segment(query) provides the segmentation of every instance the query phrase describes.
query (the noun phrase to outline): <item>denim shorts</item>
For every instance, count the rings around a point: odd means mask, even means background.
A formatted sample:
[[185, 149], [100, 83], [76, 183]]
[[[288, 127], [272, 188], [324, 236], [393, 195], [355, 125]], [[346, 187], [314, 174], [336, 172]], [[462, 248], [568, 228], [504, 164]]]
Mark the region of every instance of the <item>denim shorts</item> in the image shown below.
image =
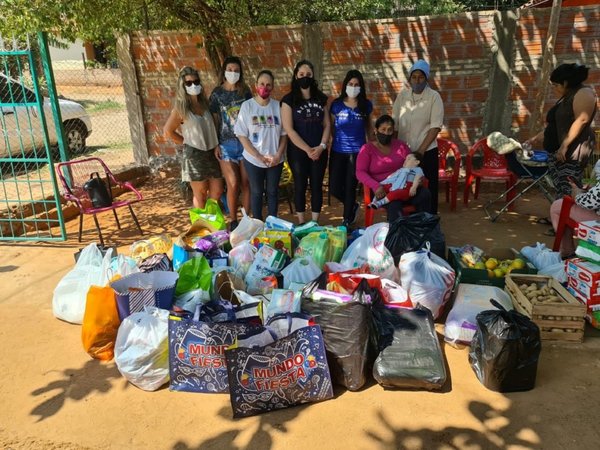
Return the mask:
[[220, 146], [222, 154], [222, 160], [231, 162], [238, 163], [242, 160], [243, 147], [238, 139], [232, 139], [220, 143]]

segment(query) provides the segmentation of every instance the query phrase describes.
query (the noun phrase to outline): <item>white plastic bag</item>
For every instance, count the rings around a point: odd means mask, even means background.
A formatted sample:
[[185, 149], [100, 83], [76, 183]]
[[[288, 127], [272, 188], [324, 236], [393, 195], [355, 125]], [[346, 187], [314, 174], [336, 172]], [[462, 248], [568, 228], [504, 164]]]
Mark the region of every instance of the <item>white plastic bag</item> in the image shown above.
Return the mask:
[[419, 303], [429, 309], [432, 313], [434, 319], [438, 317], [444, 304], [448, 300], [455, 281], [455, 272], [443, 259], [431, 252], [428, 248], [415, 252], [410, 252], [402, 254], [399, 264], [401, 281], [401, 285], [405, 288], [414, 306]]
[[230, 233], [229, 239], [232, 247], [235, 247], [245, 241], [250, 241], [260, 233], [264, 228], [264, 223], [260, 220], [249, 217], [242, 207], [242, 212], [243, 216], [235, 230]]
[[153, 307], [146, 307], [146, 311], [133, 314], [124, 319], [119, 328], [115, 345], [115, 362], [121, 374], [130, 382], [141, 389], [148, 391], [153, 391], [169, 381], [168, 340], [168, 321], [169, 311]]
[[389, 228], [389, 224], [385, 222], [375, 224], [367, 228], [364, 233], [358, 238], [347, 248], [342, 257], [340, 263], [351, 268], [360, 267], [367, 263], [370, 273], [396, 281], [398, 278], [397, 271], [391, 254], [384, 244]]
[[398, 284], [393, 281], [386, 279], [381, 279], [381, 290], [383, 297], [385, 303], [388, 304], [405, 307], [410, 307], [414, 306], [411, 301], [406, 290], [402, 286]]
[[453, 307], [449, 313], [445, 325], [444, 333], [446, 341], [455, 346], [459, 344], [463, 344], [470, 345], [477, 328], [476, 315], [485, 310], [496, 309], [490, 304], [490, 299], [494, 299], [500, 303], [505, 309], [509, 310], [513, 309], [512, 301], [509, 295], [501, 289], [497, 287], [461, 283], [458, 287]]
[[561, 262], [561, 257], [559, 252], [553, 252], [551, 249], [547, 248], [545, 244], [537, 242], [535, 246], [526, 246], [521, 249], [521, 254], [531, 261], [538, 270], [542, 270], [548, 267]]
[[234, 269], [234, 273], [241, 278], [244, 279], [255, 258], [258, 249], [248, 241], [243, 241], [235, 247], [229, 252], [229, 265]]
[[319, 268], [310, 256], [300, 257], [296, 258], [286, 267], [281, 272], [283, 279], [283, 288], [288, 290], [292, 282], [305, 284], [313, 280], [319, 276], [321, 272]]
[[71, 323], [82, 324], [85, 310], [87, 293], [91, 285], [102, 286], [107, 286], [111, 272], [110, 268], [113, 250], [112, 248], [108, 249], [104, 257], [94, 242], [83, 249], [79, 258], [74, 268], [61, 279], [54, 290], [52, 303], [54, 317]]
[[543, 269], [538, 271], [538, 275], [545, 275], [550, 276], [557, 280], [557, 281], [561, 283], [565, 283], [569, 280], [566, 272], [566, 266], [564, 260], [559, 263], [548, 266]]

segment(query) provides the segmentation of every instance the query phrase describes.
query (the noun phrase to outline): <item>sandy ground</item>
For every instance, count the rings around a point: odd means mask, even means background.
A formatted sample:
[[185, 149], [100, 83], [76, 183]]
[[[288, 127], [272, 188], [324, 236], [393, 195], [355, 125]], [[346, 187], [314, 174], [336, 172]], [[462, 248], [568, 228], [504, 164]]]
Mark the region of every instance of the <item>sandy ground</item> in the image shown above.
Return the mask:
[[[468, 363], [466, 350], [443, 345], [449, 369], [449, 379], [441, 392], [387, 391], [372, 382], [357, 393], [337, 389], [334, 400], [233, 421], [228, 396], [169, 392], [167, 388], [149, 394], [125, 382], [113, 363], [101, 363], [89, 358], [81, 346], [80, 327], [59, 321], [52, 316], [51, 302], [54, 286], [73, 265], [73, 255], [83, 244], [77, 243], [77, 220], [68, 223], [69, 241], [57, 244], [0, 244], [0, 374], [0, 448], [9, 449], [263, 449], [275, 448], [388, 449], [399, 448], [422, 449], [498, 449], [503, 448], [586, 449], [597, 448], [600, 433], [594, 411], [600, 395], [600, 333], [588, 327], [584, 344], [544, 344], [534, 391], [504, 395], [489, 391], [478, 382]], [[488, 184], [483, 184], [481, 199], [451, 214], [446, 203], [441, 206], [442, 224], [448, 245], [476, 244], [488, 251], [500, 247], [518, 247], [538, 241], [550, 244], [552, 239], [541, 234], [549, 227], [535, 224], [535, 219], [546, 214], [548, 204], [541, 196], [533, 195], [519, 203], [516, 213], [502, 217], [496, 224], [486, 220], [480, 204], [492, 195]], [[185, 205], [172, 181], [154, 180], [142, 187], [146, 200], [136, 208], [143, 227], [148, 232], [180, 232], [186, 228]], [[124, 253], [137, 237], [135, 226], [124, 211], [121, 231], [116, 230], [110, 214], [102, 218], [107, 228], [105, 237]], [[335, 199], [333, 207], [326, 207], [323, 223], [339, 223], [340, 210]], [[94, 239], [93, 221], [85, 219], [84, 244]], [[288, 208], [282, 203], [281, 212]]]

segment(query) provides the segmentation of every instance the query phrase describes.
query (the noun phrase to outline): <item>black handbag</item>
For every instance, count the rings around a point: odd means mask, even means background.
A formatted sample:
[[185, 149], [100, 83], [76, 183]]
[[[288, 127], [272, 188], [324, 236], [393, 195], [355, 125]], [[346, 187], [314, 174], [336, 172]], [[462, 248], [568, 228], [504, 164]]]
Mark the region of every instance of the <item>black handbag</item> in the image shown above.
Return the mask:
[[97, 171], [89, 175], [90, 179], [83, 185], [83, 189], [87, 192], [93, 206], [97, 208], [112, 206], [112, 197], [110, 189], [102, 179]]

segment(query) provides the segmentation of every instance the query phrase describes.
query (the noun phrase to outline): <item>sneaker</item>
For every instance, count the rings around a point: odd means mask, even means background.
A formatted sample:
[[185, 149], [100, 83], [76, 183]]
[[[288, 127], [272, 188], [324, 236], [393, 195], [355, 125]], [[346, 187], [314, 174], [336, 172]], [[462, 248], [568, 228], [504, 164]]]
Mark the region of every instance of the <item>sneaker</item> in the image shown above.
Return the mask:
[[341, 226], [345, 227], [347, 230], [348, 231], [350, 230], [351, 226], [350, 222], [346, 219], [344, 219], [341, 224]]
[[359, 204], [355, 202], [352, 212], [349, 218], [348, 219], [349, 224], [353, 224], [356, 222], [358, 213], [359, 205]]
[[240, 223], [236, 220], [230, 222], [229, 231], [232, 232], [236, 229], [239, 224]]

